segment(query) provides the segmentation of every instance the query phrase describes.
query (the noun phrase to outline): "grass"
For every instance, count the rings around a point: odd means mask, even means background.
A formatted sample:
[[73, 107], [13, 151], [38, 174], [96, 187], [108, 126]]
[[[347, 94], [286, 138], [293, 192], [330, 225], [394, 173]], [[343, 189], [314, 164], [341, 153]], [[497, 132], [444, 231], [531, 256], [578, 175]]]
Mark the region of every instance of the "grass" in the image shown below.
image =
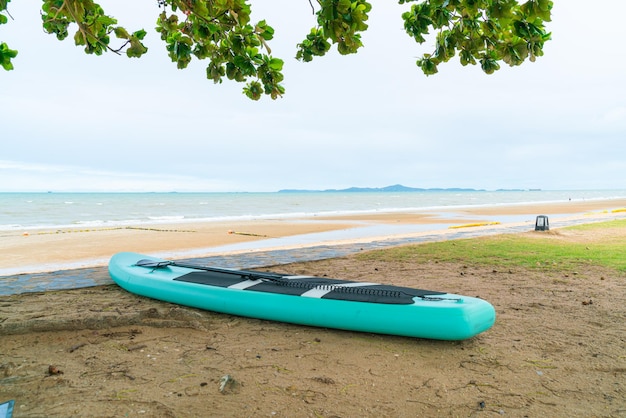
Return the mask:
[[[401, 261], [418, 263], [431, 262], [453, 262], [476, 266], [488, 266], [496, 268], [522, 267], [532, 269], [575, 271], [585, 266], [600, 266], [626, 273], [626, 236], [623, 232], [626, 228], [626, 219], [588, 224], [561, 229], [576, 233], [577, 239], [571, 239], [555, 234], [546, 233], [529, 235], [516, 234], [512, 235], [507, 234], [468, 239], [446, 241], [399, 247], [391, 249], [365, 253], [360, 255], [361, 259], [387, 261]], [[585, 239], [594, 235], [595, 232], [602, 232], [600, 239]]]
[[621, 220], [616, 220], [604, 222], [596, 223], [583, 224], [566, 228], [565, 230], [579, 231], [598, 230], [608, 230], [618, 228], [626, 228], [626, 219], [619, 219]]

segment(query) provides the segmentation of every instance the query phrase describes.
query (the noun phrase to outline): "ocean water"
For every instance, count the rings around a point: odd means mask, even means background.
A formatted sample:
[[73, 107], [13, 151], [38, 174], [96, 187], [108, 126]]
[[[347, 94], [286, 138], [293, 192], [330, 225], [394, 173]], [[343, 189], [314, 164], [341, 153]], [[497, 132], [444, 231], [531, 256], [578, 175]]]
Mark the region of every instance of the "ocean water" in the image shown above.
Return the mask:
[[516, 204], [521, 205], [542, 202], [557, 202], [625, 198], [626, 190], [547, 191], [440, 191], [406, 192], [338, 192], [204, 193], [0, 193], [0, 231], [44, 228], [99, 227], [112, 227], [128, 225], [150, 225], [194, 221], [229, 221], [259, 219], [286, 219], [307, 216], [314, 216], [426, 210], [431, 211], [460, 209], [470, 207]]

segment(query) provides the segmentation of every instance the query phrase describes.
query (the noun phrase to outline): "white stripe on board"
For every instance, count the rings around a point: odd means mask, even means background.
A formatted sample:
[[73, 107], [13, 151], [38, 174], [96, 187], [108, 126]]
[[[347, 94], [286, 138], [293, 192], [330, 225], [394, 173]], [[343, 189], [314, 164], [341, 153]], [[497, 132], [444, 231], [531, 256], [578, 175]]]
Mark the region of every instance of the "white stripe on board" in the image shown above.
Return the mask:
[[262, 280], [246, 280], [234, 284], [227, 287], [230, 289], [238, 289], [243, 290], [258, 284], [262, 282]]
[[332, 284], [320, 286], [307, 291], [299, 296], [305, 297], [316, 298], [321, 298], [327, 294], [331, 292], [338, 287], [359, 287], [372, 286], [379, 285], [379, 283], [361, 283], [355, 282], [357, 283], [339, 284]]

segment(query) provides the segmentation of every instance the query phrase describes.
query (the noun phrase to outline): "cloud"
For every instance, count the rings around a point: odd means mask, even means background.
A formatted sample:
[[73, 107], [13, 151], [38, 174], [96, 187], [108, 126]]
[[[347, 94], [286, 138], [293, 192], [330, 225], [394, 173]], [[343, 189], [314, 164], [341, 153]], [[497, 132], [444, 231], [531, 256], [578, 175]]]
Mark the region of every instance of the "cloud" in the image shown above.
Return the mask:
[[45, 164], [37, 164], [14, 161], [0, 160], [0, 177], [1, 191], [7, 192], [30, 191], [121, 191], [125, 192], [156, 191], [164, 192], [175, 191], [196, 191], [201, 190], [224, 191], [231, 190], [235, 185], [228, 182], [206, 178], [174, 174], [163, 174], [151, 172], [109, 171], [80, 166]]

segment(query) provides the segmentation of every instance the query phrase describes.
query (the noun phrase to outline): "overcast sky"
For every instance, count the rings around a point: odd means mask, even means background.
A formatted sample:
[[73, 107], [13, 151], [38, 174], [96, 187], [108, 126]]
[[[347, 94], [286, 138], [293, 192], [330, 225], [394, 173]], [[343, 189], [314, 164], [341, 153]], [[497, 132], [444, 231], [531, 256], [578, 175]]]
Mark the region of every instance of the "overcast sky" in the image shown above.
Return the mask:
[[14, 20], [0, 27], [0, 41], [19, 51], [13, 72], [0, 71], [0, 191], [274, 191], [286, 188], [319, 189], [351, 187], [381, 187], [398, 183], [414, 187], [586, 189], [623, 189], [626, 185], [626, 51], [622, 26], [599, 15], [626, 16], [626, 1], [602, 0], [602, 13], [593, 13], [593, 6], [582, 0], [555, 1], [550, 29], [553, 37], [538, 61], [485, 76], [478, 66], [462, 67], [456, 58], [440, 67], [439, 74], [427, 78], [415, 64], [416, 58], [433, 47], [416, 45], [403, 31], [400, 14], [409, 7], [390, 0], [374, 0], [368, 30], [363, 36], [365, 46], [357, 55], [341, 56], [335, 51], [308, 64], [295, 61], [296, 45], [315, 23], [308, 0], [252, 0], [253, 21], [264, 19], [277, 30], [272, 45], [273, 55], [285, 59], [285, 97], [252, 102], [241, 93], [242, 85], [226, 81], [218, 86], [205, 78], [206, 62], [198, 61], [185, 70], [176, 70], [154, 28], [159, 11], [155, 1], [135, 2], [101, 0], [100, 4], [129, 30], [147, 29], [148, 55], [138, 60], [109, 54], [87, 57], [69, 38], [63, 42], [42, 32], [37, 2], [15, 1], [8, 4]]

